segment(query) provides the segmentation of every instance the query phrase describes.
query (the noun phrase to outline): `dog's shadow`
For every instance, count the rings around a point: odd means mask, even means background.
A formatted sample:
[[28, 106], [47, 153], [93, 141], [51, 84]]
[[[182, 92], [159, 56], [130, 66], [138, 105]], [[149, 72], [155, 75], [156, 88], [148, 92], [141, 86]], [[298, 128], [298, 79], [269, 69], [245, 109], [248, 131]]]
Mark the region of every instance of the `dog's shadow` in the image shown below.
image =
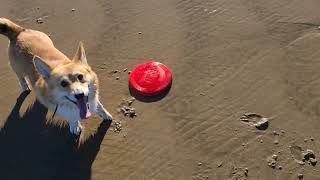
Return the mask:
[[36, 101], [29, 107], [22, 117], [19, 114], [20, 109], [28, 93], [24, 92], [17, 99], [17, 101], [0, 132], [0, 180], [19, 180], [23, 179], [42, 180], [91, 180], [91, 166], [100, 148], [101, 143], [107, 131], [110, 126], [110, 122], [102, 122], [99, 127], [96, 133], [88, 138], [84, 143], [79, 146], [74, 142], [69, 134], [68, 129], [46, 124], [47, 109], [42, 105]]

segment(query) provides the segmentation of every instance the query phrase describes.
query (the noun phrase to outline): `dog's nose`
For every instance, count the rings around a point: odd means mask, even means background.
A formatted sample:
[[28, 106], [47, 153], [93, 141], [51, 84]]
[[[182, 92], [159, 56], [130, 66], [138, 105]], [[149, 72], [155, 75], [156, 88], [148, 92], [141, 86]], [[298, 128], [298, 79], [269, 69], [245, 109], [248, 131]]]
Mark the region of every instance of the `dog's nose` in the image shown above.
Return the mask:
[[83, 98], [84, 97], [84, 93], [79, 93], [81, 94], [75, 94], [75, 98], [78, 100]]

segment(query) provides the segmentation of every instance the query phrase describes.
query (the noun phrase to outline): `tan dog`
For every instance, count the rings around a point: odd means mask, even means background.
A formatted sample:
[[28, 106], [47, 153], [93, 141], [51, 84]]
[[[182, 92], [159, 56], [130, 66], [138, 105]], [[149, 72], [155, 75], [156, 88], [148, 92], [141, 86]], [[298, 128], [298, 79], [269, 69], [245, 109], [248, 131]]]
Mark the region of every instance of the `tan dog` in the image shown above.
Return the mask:
[[4, 18], [0, 18], [0, 34], [6, 35], [10, 41], [8, 51], [10, 64], [18, 78], [22, 91], [31, 91], [27, 81], [32, 86], [35, 91], [37, 99], [51, 111], [56, 111], [57, 114], [69, 121], [70, 127], [70, 132], [77, 135], [81, 133], [81, 128], [80, 120], [85, 119], [90, 117], [92, 113], [97, 113], [105, 120], [111, 120], [112, 116], [103, 106], [99, 100], [98, 83], [97, 75], [92, 70], [88, 64], [82, 43], [80, 42], [79, 47], [73, 59], [71, 60], [54, 47], [53, 43], [47, 35], [41, 32], [21, 27], [9, 20]]

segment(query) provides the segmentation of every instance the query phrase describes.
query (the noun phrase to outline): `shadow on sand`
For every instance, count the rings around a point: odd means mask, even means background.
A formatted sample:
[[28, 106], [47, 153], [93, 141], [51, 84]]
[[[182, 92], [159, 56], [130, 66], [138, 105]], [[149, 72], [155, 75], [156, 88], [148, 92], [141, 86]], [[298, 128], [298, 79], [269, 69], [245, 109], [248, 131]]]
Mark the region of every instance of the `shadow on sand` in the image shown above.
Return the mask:
[[47, 109], [37, 101], [29, 107], [25, 114], [21, 117], [19, 113], [20, 108], [28, 93], [22, 93], [18, 98], [16, 103], [7, 119], [6, 123], [0, 132], [0, 180], [20, 180], [24, 179], [35, 180], [91, 180], [91, 166], [100, 148], [100, 145], [107, 131], [110, 126], [111, 122], [102, 122], [99, 127], [97, 133], [88, 138], [82, 145], [78, 146], [68, 131], [68, 129], [46, 124]]
[[169, 93], [171, 89], [172, 83], [170, 83], [168, 87], [162, 92], [159, 94], [155, 96], [145, 96], [139, 95], [136, 91], [132, 89], [130, 85], [128, 85], [129, 91], [131, 96], [138, 100], [142, 102], [150, 103], [152, 102], [156, 102], [161, 100], [165, 97], [166, 97], [168, 93]]

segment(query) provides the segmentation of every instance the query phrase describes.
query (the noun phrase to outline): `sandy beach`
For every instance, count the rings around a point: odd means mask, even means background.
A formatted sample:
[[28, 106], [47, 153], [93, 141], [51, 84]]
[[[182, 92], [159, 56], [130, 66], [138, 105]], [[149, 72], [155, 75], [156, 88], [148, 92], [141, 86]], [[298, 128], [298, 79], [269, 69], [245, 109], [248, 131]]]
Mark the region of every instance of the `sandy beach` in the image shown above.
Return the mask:
[[[97, 115], [86, 121], [80, 148], [75, 144], [66, 125], [45, 122], [53, 114], [36, 101], [33, 93], [27, 96], [21, 92], [16, 76], [8, 65], [7, 47], [9, 39], [0, 35], [0, 127], [0, 180], [107, 180], [111, 179], [128, 180], [277, 180], [301, 179], [320, 180], [320, 166], [315, 160], [320, 158], [320, 32], [320, 0], [276, 0], [264, 1], [242, 0], [237, 1], [209, 0], [139, 0], [135, 1], [121, 0], [68, 1], [14, 0], [0, 0], [0, 17], [6, 17], [26, 28], [36, 29], [49, 34], [56, 47], [71, 58], [76, 50], [79, 41], [83, 41], [89, 63], [98, 75], [101, 84], [100, 91], [101, 100], [114, 117], [113, 123], [102, 122]], [[131, 105], [138, 115], [132, 118], [123, 115], [119, 110], [131, 97], [128, 87], [128, 72], [136, 65], [150, 60], [160, 61], [171, 69], [174, 79], [170, 92], [161, 100], [154, 102], [146, 102], [135, 100]], [[262, 130], [255, 127], [263, 117], [268, 121], [268, 126]]]

